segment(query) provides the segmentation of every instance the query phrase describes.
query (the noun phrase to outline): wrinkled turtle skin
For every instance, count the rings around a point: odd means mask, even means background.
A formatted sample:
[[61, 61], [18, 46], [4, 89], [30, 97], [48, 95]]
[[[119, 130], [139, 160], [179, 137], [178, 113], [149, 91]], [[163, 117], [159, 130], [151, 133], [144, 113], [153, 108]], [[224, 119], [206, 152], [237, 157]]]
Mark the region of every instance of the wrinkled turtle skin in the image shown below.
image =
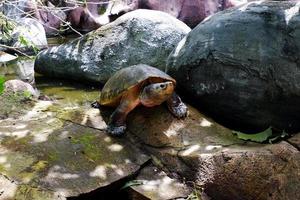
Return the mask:
[[137, 106], [142, 105], [149, 107], [159, 105], [164, 102], [166, 102], [171, 113], [178, 118], [183, 118], [187, 116], [187, 108], [180, 98], [175, 92], [176, 81], [170, 76], [156, 68], [144, 64], [140, 64], [121, 69], [115, 73], [107, 82], [102, 89], [99, 101], [92, 104], [93, 107], [99, 108], [99, 106], [110, 106], [117, 107], [113, 114], [111, 115], [107, 130], [111, 134], [117, 136], [123, 135], [126, 129], [126, 120], [127, 114]]

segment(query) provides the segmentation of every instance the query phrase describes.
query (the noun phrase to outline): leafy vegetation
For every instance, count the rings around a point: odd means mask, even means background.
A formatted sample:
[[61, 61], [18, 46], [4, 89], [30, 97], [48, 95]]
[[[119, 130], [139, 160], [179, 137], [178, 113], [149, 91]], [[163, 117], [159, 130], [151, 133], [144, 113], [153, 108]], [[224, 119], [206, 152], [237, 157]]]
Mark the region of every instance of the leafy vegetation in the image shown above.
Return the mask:
[[0, 76], [0, 95], [3, 93], [4, 87], [5, 78], [2, 76]]
[[270, 126], [269, 128], [261, 132], [254, 134], [248, 134], [237, 131], [233, 131], [233, 134], [237, 135], [238, 138], [243, 140], [247, 140], [261, 143], [266, 141], [272, 134], [272, 130]]
[[142, 185], [144, 184], [144, 181], [142, 180], [130, 180], [132, 181], [128, 181], [121, 189], [121, 190], [124, 189], [129, 188], [127, 187]]
[[260, 143], [267, 142], [272, 143], [276, 141], [281, 138], [288, 136], [288, 135], [285, 131], [279, 132], [274, 132], [272, 129], [272, 127], [270, 127], [265, 130], [261, 132], [254, 134], [248, 134], [237, 131], [232, 131], [235, 136], [236, 134], [239, 139], [251, 141]]
[[16, 25], [13, 21], [9, 20], [1, 13], [0, 14], [0, 41], [4, 43], [8, 43], [12, 38], [11, 35], [13, 31], [13, 30], [16, 26]]

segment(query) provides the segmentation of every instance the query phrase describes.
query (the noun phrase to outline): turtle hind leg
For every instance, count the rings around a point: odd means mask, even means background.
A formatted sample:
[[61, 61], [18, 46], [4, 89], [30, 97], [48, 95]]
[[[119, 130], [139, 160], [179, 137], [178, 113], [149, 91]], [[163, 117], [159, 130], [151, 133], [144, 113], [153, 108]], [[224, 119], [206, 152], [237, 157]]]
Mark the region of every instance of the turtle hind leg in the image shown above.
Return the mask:
[[110, 117], [109, 124], [108, 122], [107, 132], [112, 135], [115, 136], [120, 136], [124, 134], [126, 129], [126, 118], [129, 112], [135, 108], [139, 103], [139, 100], [137, 94], [135, 93], [128, 92], [127, 94], [123, 96], [119, 106], [116, 109], [112, 114]]
[[188, 109], [186, 105], [182, 102], [181, 98], [174, 92], [170, 98], [167, 101], [168, 108], [173, 115], [178, 118], [183, 118], [187, 117], [188, 113]]

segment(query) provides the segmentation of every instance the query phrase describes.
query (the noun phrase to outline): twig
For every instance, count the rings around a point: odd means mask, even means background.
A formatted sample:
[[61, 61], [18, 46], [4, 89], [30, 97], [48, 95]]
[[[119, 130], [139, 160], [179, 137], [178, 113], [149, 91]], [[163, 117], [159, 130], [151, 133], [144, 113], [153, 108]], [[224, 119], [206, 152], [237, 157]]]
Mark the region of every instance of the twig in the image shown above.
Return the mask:
[[10, 49], [19, 53], [24, 56], [28, 57], [26, 58], [32, 58], [30, 56], [25, 53], [22, 52], [18, 49], [20, 48], [5, 45], [1, 44], [0, 43], [0, 47], [1, 47], [5, 48]]

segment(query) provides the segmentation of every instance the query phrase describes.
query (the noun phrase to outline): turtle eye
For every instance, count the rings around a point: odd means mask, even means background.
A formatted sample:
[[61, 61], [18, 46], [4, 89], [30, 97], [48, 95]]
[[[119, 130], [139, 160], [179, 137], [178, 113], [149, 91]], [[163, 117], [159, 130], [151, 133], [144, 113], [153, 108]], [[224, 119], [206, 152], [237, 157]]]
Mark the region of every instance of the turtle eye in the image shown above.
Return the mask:
[[166, 84], [160, 84], [160, 88], [162, 89], [166, 89]]

